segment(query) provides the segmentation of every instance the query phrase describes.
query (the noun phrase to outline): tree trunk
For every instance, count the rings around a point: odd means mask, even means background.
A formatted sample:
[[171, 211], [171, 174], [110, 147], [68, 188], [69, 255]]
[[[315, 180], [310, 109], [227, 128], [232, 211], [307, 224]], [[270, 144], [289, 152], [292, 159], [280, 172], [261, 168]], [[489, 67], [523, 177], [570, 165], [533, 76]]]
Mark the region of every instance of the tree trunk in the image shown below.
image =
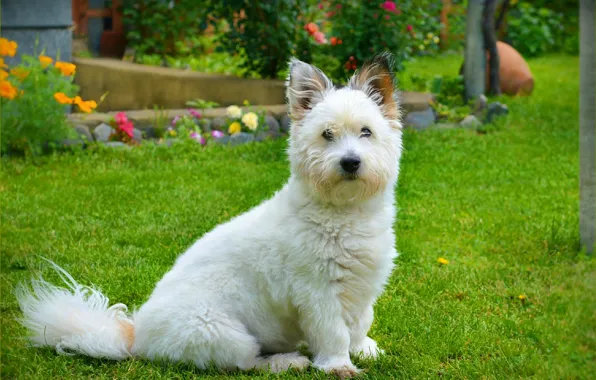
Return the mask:
[[499, 75], [500, 61], [496, 43], [497, 42], [495, 24], [495, 15], [497, 3], [497, 0], [486, 0], [483, 11], [483, 25], [482, 23], [485, 50], [489, 52], [489, 85], [488, 94], [493, 95], [500, 95], [500, 80]]
[[595, 32], [595, 10], [594, 0], [580, 0], [580, 233], [582, 245], [589, 255], [593, 253], [596, 237], [596, 141], [595, 137], [596, 131], [596, 99], [595, 95], [596, 83], [594, 72], [596, 68]]
[[485, 92], [485, 76], [486, 56], [484, 48], [484, 42], [482, 30], [482, 18], [485, 0], [469, 0], [468, 5], [466, 33], [464, 75], [465, 90], [466, 100], [475, 99]]

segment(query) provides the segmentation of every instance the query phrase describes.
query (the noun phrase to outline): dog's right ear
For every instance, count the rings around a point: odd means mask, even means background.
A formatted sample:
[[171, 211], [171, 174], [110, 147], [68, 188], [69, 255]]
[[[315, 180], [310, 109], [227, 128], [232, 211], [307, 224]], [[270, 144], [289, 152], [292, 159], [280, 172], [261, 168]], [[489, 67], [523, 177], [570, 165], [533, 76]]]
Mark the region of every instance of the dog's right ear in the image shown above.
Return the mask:
[[324, 98], [326, 92], [333, 87], [331, 80], [319, 69], [311, 65], [296, 59], [292, 58], [289, 64], [289, 73], [286, 84], [286, 94], [289, 105], [289, 111], [291, 118], [295, 121], [299, 121], [319, 102]]

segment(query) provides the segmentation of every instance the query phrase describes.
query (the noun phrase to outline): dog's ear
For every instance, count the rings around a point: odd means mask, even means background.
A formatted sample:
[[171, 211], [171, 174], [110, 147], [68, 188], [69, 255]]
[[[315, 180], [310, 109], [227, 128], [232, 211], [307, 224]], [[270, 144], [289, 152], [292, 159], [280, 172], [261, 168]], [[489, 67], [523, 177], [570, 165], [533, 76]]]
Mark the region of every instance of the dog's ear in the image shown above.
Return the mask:
[[384, 116], [398, 126], [401, 115], [400, 109], [397, 100], [396, 85], [392, 71], [393, 63], [393, 56], [389, 53], [383, 53], [375, 56], [365, 62], [360, 70], [350, 79], [349, 84], [350, 88], [363, 91], [380, 106]]
[[326, 92], [333, 87], [331, 80], [319, 69], [302, 61], [292, 58], [289, 64], [289, 73], [286, 84], [286, 95], [288, 100], [290, 116], [293, 120], [298, 121], [302, 119], [308, 111], [324, 98]]

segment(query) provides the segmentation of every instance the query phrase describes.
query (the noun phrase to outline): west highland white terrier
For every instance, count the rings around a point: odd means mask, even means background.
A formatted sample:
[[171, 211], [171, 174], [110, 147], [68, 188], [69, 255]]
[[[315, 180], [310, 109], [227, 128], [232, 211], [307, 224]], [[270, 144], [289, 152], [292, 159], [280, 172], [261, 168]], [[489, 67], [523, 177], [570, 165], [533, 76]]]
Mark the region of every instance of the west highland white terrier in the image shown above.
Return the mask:
[[392, 270], [396, 253], [393, 226], [395, 213], [394, 194], [402, 148], [401, 126], [390, 54], [381, 54], [368, 61], [350, 80], [346, 87], [336, 88], [321, 70], [295, 59], [291, 60], [287, 96], [292, 123], [288, 149], [292, 173], [286, 185], [269, 200], [207, 233], [178, 258], [173, 267], [158, 284], [147, 302], [131, 315], [121, 303], [110, 307], [108, 298], [97, 290], [79, 284], [66, 271], [53, 264], [68, 287], [57, 287], [41, 279], [17, 289], [17, 297], [24, 316], [22, 322], [30, 331], [34, 345], [54, 347], [60, 353], [77, 353], [92, 357], [119, 360], [133, 357], [191, 363], [202, 369], [212, 364], [223, 369], [260, 369], [278, 372], [293, 368], [301, 370], [311, 365], [311, 360], [297, 351], [299, 344], [307, 343], [314, 368], [346, 378], [358, 374], [350, 355], [374, 358], [383, 352], [367, 334], [373, 320], [373, 306]]

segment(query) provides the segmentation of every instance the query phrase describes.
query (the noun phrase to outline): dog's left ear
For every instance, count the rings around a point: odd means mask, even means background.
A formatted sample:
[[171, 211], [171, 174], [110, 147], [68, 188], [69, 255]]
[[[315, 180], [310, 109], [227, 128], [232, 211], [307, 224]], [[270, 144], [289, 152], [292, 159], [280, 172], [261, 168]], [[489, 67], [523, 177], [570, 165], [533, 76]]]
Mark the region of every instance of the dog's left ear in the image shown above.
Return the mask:
[[375, 56], [365, 62], [360, 70], [350, 79], [349, 84], [350, 88], [363, 91], [379, 105], [384, 115], [394, 126], [399, 127], [399, 120], [401, 116], [401, 112], [396, 97], [396, 86], [392, 70], [393, 64], [393, 56], [387, 52]]
[[322, 101], [327, 91], [333, 87], [331, 80], [319, 69], [311, 65], [296, 59], [292, 58], [289, 65], [289, 75], [286, 84], [287, 89], [286, 94], [288, 100], [290, 116], [295, 121], [300, 121], [318, 102]]

